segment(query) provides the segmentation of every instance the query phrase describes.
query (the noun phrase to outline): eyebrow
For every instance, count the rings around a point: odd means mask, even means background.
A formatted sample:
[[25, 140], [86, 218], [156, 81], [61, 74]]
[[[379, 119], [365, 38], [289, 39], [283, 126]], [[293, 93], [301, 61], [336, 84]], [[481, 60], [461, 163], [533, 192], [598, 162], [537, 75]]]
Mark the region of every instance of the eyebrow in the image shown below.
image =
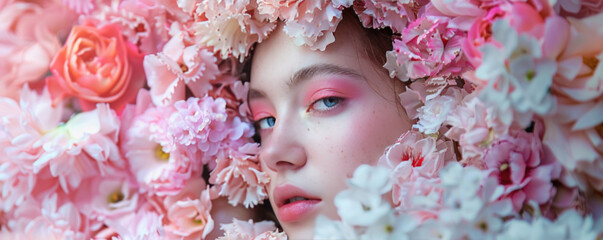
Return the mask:
[[[293, 74], [289, 80], [287, 84], [290, 89], [300, 84], [305, 81], [314, 77], [318, 75], [325, 75], [332, 74], [350, 76], [348, 77], [363, 79], [363, 76], [355, 70], [347, 68], [332, 64], [314, 64], [300, 69]], [[248, 100], [264, 97], [265, 95], [263, 92], [255, 89], [250, 89]]]

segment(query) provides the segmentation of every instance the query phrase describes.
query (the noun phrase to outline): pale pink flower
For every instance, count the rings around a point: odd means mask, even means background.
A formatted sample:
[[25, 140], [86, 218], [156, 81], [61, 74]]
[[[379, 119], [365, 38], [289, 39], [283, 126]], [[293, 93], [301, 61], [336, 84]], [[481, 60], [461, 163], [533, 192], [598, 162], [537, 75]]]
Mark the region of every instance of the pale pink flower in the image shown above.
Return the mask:
[[79, 212], [74, 204], [61, 197], [56, 193], [53, 193], [43, 198], [40, 203], [31, 199], [26, 201], [15, 210], [14, 217], [8, 222], [8, 228], [13, 231], [22, 233], [25, 239], [85, 239], [89, 233], [87, 219]]
[[224, 231], [224, 235], [216, 239], [219, 240], [243, 240], [256, 239], [256, 237], [264, 236], [267, 237], [271, 235], [275, 236], [279, 236], [281, 238], [273, 238], [276, 239], [286, 239], [286, 235], [283, 233], [274, 233], [276, 232], [268, 233], [272, 231], [275, 231], [276, 227], [273, 222], [269, 221], [253, 222], [251, 219], [246, 221], [242, 221], [237, 219], [233, 219], [233, 222], [229, 224], [222, 224], [220, 228]]
[[408, 14], [406, 12], [410, 5], [414, 5], [415, 1], [406, 1], [384, 0], [367, 0], [365, 1], [355, 1], [353, 6], [358, 17], [365, 27], [380, 29], [380, 28], [389, 27], [395, 32], [400, 33], [404, 30], [408, 22]]
[[199, 171], [201, 166], [200, 159], [192, 158], [182, 149], [177, 148], [176, 144], [168, 132], [169, 122], [169, 117], [175, 110], [170, 107], [157, 108], [151, 107], [136, 117], [131, 120], [130, 127], [124, 134], [121, 148], [130, 165], [130, 169], [136, 177], [142, 191], [160, 195], [172, 195], [179, 192], [190, 178], [193, 171]]
[[53, 57], [60, 49], [60, 41], [68, 32], [75, 20], [75, 15], [67, 9], [58, 1], [4, 1], [7, 5], [0, 7], [0, 58], [4, 59], [0, 63], [0, 96], [10, 97], [14, 99], [18, 98], [19, 91], [25, 83], [39, 84], [48, 70]]
[[143, 62], [148, 84], [151, 90], [151, 95], [154, 103], [159, 106], [164, 106], [185, 98], [186, 85], [198, 96], [204, 96], [212, 87], [210, 81], [215, 79], [219, 72], [215, 56], [207, 50], [202, 48], [198, 45], [189, 45], [184, 42], [184, 33], [179, 33], [170, 39], [163, 48], [162, 52], [155, 54], [146, 55]]
[[[188, 197], [183, 194], [173, 197], [166, 198], [167, 218], [168, 223], [165, 228], [168, 238], [199, 239], [205, 238], [214, 228], [214, 221], [210, 213], [212, 206], [210, 198], [210, 189], [208, 187], [196, 196]], [[202, 178], [195, 181], [191, 181], [188, 188], [203, 189]], [[187, 191], [186, 187], [183, 192]], [[177, 197], [181, 197], [180, 198], [176, 200]]]
[[247, 143], [237, 148], [231, 148], [227, 149], [227, 154], [223, 157], [217, 159], [217, 166], [211, 173], [210, 182], [218, 186], [220, 196], [227, 196], [231, 205], [243, 204], [247, 207], [254, 206], [267, 197], [265, 187], [269, 181], [268, 175], [261, 171], [260, 165], [257, 156], [259, 152], [259, 146], [254, 143]]
[[556, 189], [552, 182], [559, 179], [562, 169], [560, 164], [553, 158], [545, 153], [542, 143], [540, 139], [544, 134], [544, 130], [541, 122], [535, 122], [534, 133], [528, 133], [524, 131], [510, 131], [508, 135], [502, 136], [492, 143], [491, 147], [485, 150], [484, 157], [484, 162], [488, 169], [492, 170], [490, 176], [498, 179], [499, 184], [505, 188], [503, 197], [511, 199], [515, 211], [519, 211], [526, 202], [533, 201], [539, 204], [544, 204], [550, 201], [555, 195]]
[[394, 47], [397, 57], [397, 62], [400, 68], [404, 68], [403, 72], [407, 72], [407, 76], [412, 79], [425, 77], [442, 76], [454, 76], [458, 75], [462, 72], [465, 65], [463, 57], [461, 53], [461, 43], [465, 36], [461, 30], [449, 27], [449, 18], [421, 17], [409, 23], [409, 24], [402, 34], [402, 39], [394, 39]]
[[94, 10], [96, 6], [95, 5], [95, 1], [93, 0], [63, 0], [63, 4], [64, 4], [74, 11], [80, 14], [87, 14]]
[[454, 159], [454, 155], [452, 155], [452, 145], [442, 140], [437, 140], [433, 137], [426, 137], [418, 132], [410, 131], [405, 133], [399, 138], [395, 144], [387, 148], [384, 154], [379, 160], [379, 165], [392, 169], [392, 179], [393, 183], [392, 198], [394, 203], [405, 209], [411, 209], [413, 205], [412, 200], [413, 196], [418, 195], [426, 196], [435, 191], [434, 184], [424, 184], [430, 182], [435, 183], [440, 170], [446, 162]]
[[147, 203], [138, 209], [138, 210], [130, 212], [122, 217], [109, 221], [105, 222], [109, 229], [106, 234], [111, 236], [115, 233], [119, 236], [118, 239], [135, 239], [139, 240], [152, 239], [168, 239], [164, 228], [165, 214], [156, 211]]
[[265, 39], [271, 31], [275, 28], [276, 23], [267, 21], [264, 15], [260, 14], [257, 10], [257, 6], [248, 0], [219, 1], [209, 0], [203, 0], [198, 4], [196, 12], [199, 17], [200, 21], [195, 23], [194, 28], [199, 43], [213, 48], [214, 53], [219, 53], [222, 59], [230, 57], [238, 58], [241, 62], [247, 56], [252, 45]]
[[97, 176], [81, 184], [74, 197], [76, 206], [89, 218], [103, 222], [109, 219], [116, 219], [135, 211], [137, 209], [139, 201], [139, 195], [134, 181], [127, 178], [129, 176], [122, 174], [114, 174], [101, 177]]
[[69, 121], [46, 133], [32, 145], [36, 147], [40, 147], [44, 150], [32, 165], [34, 173], [38, 173], [47, 167], [53, 177], [57, 178], [62, 189], [67, 192], [78, 187], [80, 183], [84, 178], [98, 174], [103, 175], [113, 171], [116, 167], [123, 167], [125, 164], [116, 145], [119, 127], [119, 120], [116, 115], [107, 104], [99, 104], [95, 110], [74, 115]]
[[267, 231], [269, 232], [265, 232], [253, 238], [252, 240], [286, 240], [288, 239], [287, 235], [283, 232], [271, 231]]
[[461, 103], [463, 96], [460, 90], [456, 88], [448, 88], [445, 94], [433, 97], [433, 95], [428, 95], [428, 99], [426, 100], [425, 105], [417, 109], [419, 121], [412, 126], [425, 134], [433, 134], [438, 132], [450, 113]]
[[603, 15], [599, 14], [591, 17], [580, 19], [568, 19], [570, 24], [569, 37], [566, 47], [560, 55], [558, 64], [559, 70], [553, 80], [552, 91], [557, 99], [557, 110], [553, 116], [545, 119], [547, 133], [543, 141], [551, 150], [566, 170], [563, 179], [564, 183], [571, 187], [577, 186], [584, 191], [590, 191], [589, 189], [603, 190], [603, 172], [601, 152], [601, 129], [603, 106], [603, 95], [602, 84], [603, 65], [599, 63], [603, 58], [603, 47], [595, 43], [603, 40], [603, 35], [592, 28], [598, 28], [597, 23], [603, 20]]
[[150, 1], [125, 0], [121, 1], [114, 1], [109, 4], [102, 4], [97, 7], [95, 11], [87, 16], [94, 18], [106, 23], [110, 23], [121, 26], [122, 34], [130, 42], [138, 46], [138, 49], [145, 54], [152, 54], [160, 51], [162, 46], [169, 40], [169, 27], [171, 23], [180, 21], [185, 22], [190, 16], [180, 11], [173, 1]]
[[[285, 22], [283, 29], [288, 36], [292, 37], [295, 44], [299, 46], [306, 45], [312, 49], [324, 51], [327, 45], [335, 41], [333, 33], [342, 17], [342, 9], [352, 5], [352, 1], [348, 0], [340, 1], [329, 1], [309, 0], [301, 1], [299, 0], [290, 1], [286, 6], [282, 6], [279, 10], [280, 15], [279, 18]], [[293, 11], [292, 15], [285, 13]]]
[[509, 126], [506, 125], [493, 115], [492, 110], [488, 109], [480, 100], [473, 95], [467, 95], [463, 101], [463, 104], [458, 106], [449, 116], [446, 123], [452, 126], [446, 133], [445, 136], [459, 142], [462, 158], [461, 163], [475, 166], [479, 168], [484, 168], [483, 161], [483, 151], [491, 145], [494, 140], [507, 133]]

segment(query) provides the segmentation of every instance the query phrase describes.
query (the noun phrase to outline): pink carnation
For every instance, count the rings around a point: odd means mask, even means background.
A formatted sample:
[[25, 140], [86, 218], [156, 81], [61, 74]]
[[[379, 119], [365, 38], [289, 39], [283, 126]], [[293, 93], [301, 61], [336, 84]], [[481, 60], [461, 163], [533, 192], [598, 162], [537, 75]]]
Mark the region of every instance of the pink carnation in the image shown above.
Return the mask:
[[174, 104], [175, 111], [169, 118], [168, 134], [172, 136], [177, 145], [192, 155], [200, 151], [204, 163], [208, 162], [218, 153], [231, 130], [227, 124], [228, 116], [225, 108], [226, 102], [222, 98], [214, 99], [211, 97], [206, 97], [201, 99], [195, 98], [190, 98], [185, 101], [179, 101]]
[[252, 220], [242, 221], [234, 218], [232, 224], [223, 224], [221, 228], [224, 232], [224, 236], [218, 238], [217, 240], [247, 240], [252, 239], [256, 240], [265, 239], [288, 239], [284, 233], [279, 233], [275, 231], [276, 227], [273, 222], [267, 221], [263, 221], [254, 223]]
[[299, 46], [306, 45], [312, 49], [324, 51], [327, 45], [335, 41], [333, 33], [342, 17], [342, 9], [352, 5], [352, 1], [348, 0], [330, 1], [306, 0], [289, 0], [285, 1], [265, 0], [258, 1], [260, 13], [268, 15], [270, 20], [276, 20], [277, 17], [285, 22], [284, 32], [294, 39], [295, 44]]
[[449, 27], [448, 19], [444, 18], [421, 17], [410, 23], [407, 28], [403, 31], [401, 39], [394, 39], [394, 49], [397, 55], [397, 62], [401, 69], [400, 72], [406, 72], [408, 77], [412, 79], [425, 77], [444, 76], [455, 76], [460, 74], [464, 69], [465, 64], [461, 52], [461, 42], [465, 37], [462, 31], [458, 29]]
[[[379, 28], [390, 27], [394, 32], [401, 33], [408, 23], [408, 18], [407, 9], [410, 9], [410, 5], [414, 5], [415, 1], [394, 1], [388, 0], [384, 1], [372, 0], [368, 0], [364, 1], [354, 1], [354, 9], [363, 25], [366, 27], [381, 29]], [[411, 12], [412, 18], [414, 18], [414, 12]]]
[[507, 133], [509, 127], [493, 116], [492, 112], [477, 98], [473, 95], [468, 95], [464, 100], [462, 105], [458, 106], [448, 117], [446, 123], [452, 126], [446, 133], [445, 136], [451, 139], [459, 142], [462, 158], [461, 163], [475, 166], [479, 168], [484, 168], [482, 159], [484, 150], [492, 144], [494, 140]]
[[511, 199], [515, 211], [520, 211], [524, 204], [530, 201], [534, 201], [539, 204], [543, 204], [549, 202], [555, 195], [556, 189], [551, 181], [559, 179], [562, 170], [561, 166], [555, 159], [550, 156], [545, 154], [542, 143], [540, 139], [544, 133], [544, 129], [542, 129], [542, 123], [537, 122], [534, 128], [534, 133], [528, 133], [524, 131], [511, 131], [508, 135], [504, 135], [494, 142], [484, 153], [484, 162], [487, 168], [491, 170], [490, 176], [498, 179], [498, 183], [504, 187], [504, 193], [503, 197]]
[[225, 156], [217, 159], [217, 167], [212, 171], [210, 181], [211, 183], [216, 184], [219, 190], [219, 195], [223, 196], [227, 196], [231, 205], [243, 204], [247, 207], [254, 206], [267, 197], [265, 187], [269, 180], [268, 175], [261, 170], [257, 155], [259, 151], [258, 145], [254, 143], [248, 143], [236, 148], [233, 146], [227, 151]]
[[432, 137], [426, 137], [419, 132], [409, 131], [402, 135], [395, 144], [387, 148], [386, 152], [379, 160], [379, 164], [388, 168], [393, 169], [392, 175], [393, 183], [392, 195], [394, 203], [404, 209], [412, 209], [412, 200], [414, 195], [426, 196], [435, 190], [434, 185], [437, 180], [439, 172], [446, 162], [455, 159], [452, 150], [452, 144]]
[[207, 0], [203, 0], [198, 4], [196, 12], [199, 20], [194, 27], [199, 43], [213, 48], [215, 53], [219, 53], [221, 58], [225, 59], [231, 56], [237, 58], [241, 61], [247, 56], [252, 45], [265, 39], [271, 31], [275, 28], [276, 24], [266, 21], [266, 17], [257, 11], [257, 6], [248, 0], [223, 1]]
[[151, 95], [155, 104], [159, 106], [164, 106], [185, 98], [186, 85], [198, 96], [204, 96], [212, 87], [210, 81], [216, 78], [219, 73], [218, 67], [216, 64], [217, 59], [213, 55], [213, 54], [197, 45], [189, 45], [184, 42], [184, 33], [180, 33], [171, 38], [163, 48], [162, 52], [155, 54], [146, 55], [143, 63], [148, 83], [151, 89]]

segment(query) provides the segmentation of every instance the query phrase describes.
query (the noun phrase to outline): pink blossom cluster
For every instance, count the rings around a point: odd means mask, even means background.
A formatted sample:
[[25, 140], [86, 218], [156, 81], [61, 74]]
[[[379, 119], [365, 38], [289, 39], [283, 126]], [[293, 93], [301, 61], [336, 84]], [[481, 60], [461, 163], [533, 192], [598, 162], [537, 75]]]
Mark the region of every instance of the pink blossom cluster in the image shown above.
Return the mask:
[[296, 44], [320, 51], [336, 40], [333, 33], [349, 7], [365, 28], [392, 29], [392, 49], [386, 53], [385, 69], [405, 86], [398, 99], [412, 122], [412, 128], [385, 150], [376, 167], [362, 166], [335, 200], [341, 219], [317, 218], [316, 238], [372, 239], [508, 239], [564, 237], [568, 239], [593, 239], [601, 237], [603, 209], [603, 85], [603, 2], [599, 0], [431, 0], [8, 0], [0, 2], [0, 197], [0, 239], [200, 239], [220, 236], [224, 239], [287, 239], [272, 223], [236, 220], [226, 225], [219, 217], [235, 208], [222, 205], [220, 201], [249, 208], [259, 204], [267, 197], [265, 187], [270, 181], [258, 160], [259, 146], [253, 139], [254, 129], [248, 118], [247, 90], [242, 63], [248, 59], [255, 43], [264, 41], [279, 23]]

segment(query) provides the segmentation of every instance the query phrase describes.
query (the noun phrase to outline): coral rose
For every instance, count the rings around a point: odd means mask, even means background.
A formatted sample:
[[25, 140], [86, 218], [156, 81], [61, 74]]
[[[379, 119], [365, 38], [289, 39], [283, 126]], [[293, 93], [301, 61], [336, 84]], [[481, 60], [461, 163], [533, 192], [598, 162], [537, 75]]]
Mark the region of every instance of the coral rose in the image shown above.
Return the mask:
[[64, 46], [53, 60], [51, 64], [51, 69], [53, 76], [47, 78], [46, 81], [54, 103], [66, 97], [77, 97], [84, 111], [95, 109], [96, 103], [108, 103], [112, 109], [120, 112], [128, 102], [133, 101], [138, 91], [144, 84], [144, 72], [142, 66], [143, 57], [134, 45], [124, 40], [120, 29], [115, 25], [109, 25], [95, 26], [93, 22], [88, 22], [83, 25], [74, 27]]

